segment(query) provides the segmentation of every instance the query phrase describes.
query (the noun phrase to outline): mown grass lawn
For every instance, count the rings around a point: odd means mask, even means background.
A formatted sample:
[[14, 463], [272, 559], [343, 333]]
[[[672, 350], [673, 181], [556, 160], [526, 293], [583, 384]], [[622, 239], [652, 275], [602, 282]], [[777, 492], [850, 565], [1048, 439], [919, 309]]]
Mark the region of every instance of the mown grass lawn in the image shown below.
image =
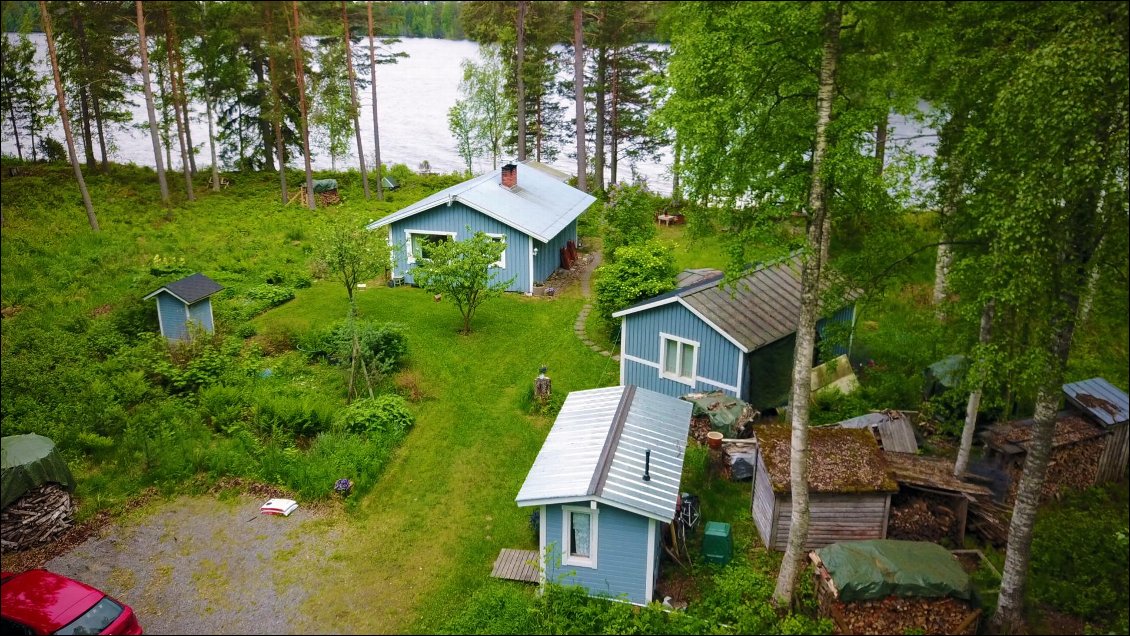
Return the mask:
[[[474, 319], [472, 335], [458, 335], [461, 319], [449, 302], [436, 303], [430, 294], [412, 287], [371, 286], [357, 294], [359, 309], [365, 319], [402, 322], [408, 327], [411, 369], [418, 374], [426, 398], [412, 406], [417, 422], [376, 487], [357, 505], [354, 517], [330, 563], [310, 577], [323, 592], [304, 609], [312, 627], [371, 633], [437, 630], [472, 592], [488, 580], [491, 566], [501, 547], [536, 549], [536, 541], [527, 524], [528, 511], [517, 508], [513, 500], [552, 423], [552, 418], [528, 415], [527, 400], [540, 364], [548, 366], [555, 394], [618, 383], [618, 363], [590, 351], [574, 336], [572, 326], [583, 301], [571, 293], [553, 300], [507, 295], [484, 305]], [[295, 300], [256, 319], [262, 333], [274, 328], [303, 331], [320, 323], [340, 320], [347, 305], [342, 287], [323, 281], [300, 293]]]

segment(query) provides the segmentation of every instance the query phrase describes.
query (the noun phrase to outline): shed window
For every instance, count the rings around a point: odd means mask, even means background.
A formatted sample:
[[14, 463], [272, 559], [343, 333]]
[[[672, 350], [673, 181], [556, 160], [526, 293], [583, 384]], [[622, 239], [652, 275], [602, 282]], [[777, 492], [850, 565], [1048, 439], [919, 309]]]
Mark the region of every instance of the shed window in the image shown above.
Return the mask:
[[571, 507], [563, 507], [563, 546], [562, 561], [563, 565], [579, 566], [591, 568], [596, 568], [597, 540], [597, 510], [591, 508]]
[[499, 234], [487, 234], [494, 242], [503, 244], [503, 250], [498, 261], [491, 264], [491, 267], [494, 267], [502, 269], [506, 269], [506, 239], [505, 235]]
[[406, 230], [405, 233], [408, 240], [407, 261], [409, 264], [414, 263], [418, 259], [426, 258], [426, 252], [432, 246], [448, 240], [453, 240], [455, 236], [455, 232], [437, 232]]
[[661, 358], [660, 371], [661, 376], [670, 379], [693, 386], [695, 385], [698, 343], [693, 341], [666, 334], [660, 334], [661, 341], [660, 354]]

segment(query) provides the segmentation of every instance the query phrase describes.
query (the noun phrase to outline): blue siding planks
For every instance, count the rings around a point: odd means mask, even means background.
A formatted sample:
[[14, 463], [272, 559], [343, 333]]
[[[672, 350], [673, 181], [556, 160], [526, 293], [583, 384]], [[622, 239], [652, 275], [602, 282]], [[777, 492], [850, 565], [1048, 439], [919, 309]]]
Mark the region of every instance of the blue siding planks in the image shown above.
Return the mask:
[[543, 244], [535, 240], [534, 244], [539, 252], [534, 256], [535, 264], [535, 273], [534, 282], [543, 282], [561, 266], [561, 260], [560, 249], [566, 246], [567, 241], [577, 241], [577, 224], [575, 220], [547, 243]]
[[819, 319], [817, 323], [817, 332], [821, 338], [825, 336], [825, 330], [830, 325], [836, 325], [836, 331], [833, 335], [840, 340], [833, 347], [830, 356], [821, 356], [818, 347], [817, 356], [818, 364], [825, 362], [833, 358], [850, 353], [851, 331], [854, 321], [855, 304], [841, 308], [829, 317]]
[[163, 291], [156, 296], [161, 332], [169, 340], [182, 340], [187, 339], [188, 335], [186, 323], [187, 319], [185, 304], [167, 292]]
[[188, 306], [189, 318], [199, 323], [207, 333], [213, 333], [214, 327], [210, 299], [205, 299]]
[[[546, 506], [546, 540], [550, 549], [546, 562], [546, 580], [557, 583], [582, 586], [592, 595], [623, 599], [636, 604], [646, 604], [652, 600], [645, 597], [647, 572], [648, 518], [608, 506], [599, 506], [597, 552], [597, 569], [561, 565], [562, 510], [560, 505]], [[587, 502], [567, 505], [588, 506]]]
[[[508, 291], [531, 292], [530, 257], [530, 237], [459, 202], [454, 202], [450, 205], [442, 204], [432, 209], [409, 217], [391, 224], [391, 242], [397, 247], [394, 251], [394, 272], [404, 277], [405, 282], [415, 284], [410, 271], [414, 266], [406, 262], [409, 246], [405, 230], [419, 230], [441, 232], [456, 232], [455, 240], [464, 240], [478, 231], [506, 236], [505, 268], [496, 269], [497, 279], [504, 280], [515, 277]], [[390, 230], [381, 228], [385, 232]]]
[[[720, 334], [680, 304], [673, 303], [653, 309], [624, 316], [626, 345], [622, 344], [623, 350], [630, 358], [625, 359], [624, 374], [620, 384], [632, 384], [676, 397], [695, 391], [723, 390], [728, 394], [738, 396], [742, 384], [738, 375], [739, 349]], [[700, 343], [697, 354], [696, 382], [694, 387], [660, 376], [660, 332]], [[631, 358], [643, 359], [653, 365], [643, 364]]]

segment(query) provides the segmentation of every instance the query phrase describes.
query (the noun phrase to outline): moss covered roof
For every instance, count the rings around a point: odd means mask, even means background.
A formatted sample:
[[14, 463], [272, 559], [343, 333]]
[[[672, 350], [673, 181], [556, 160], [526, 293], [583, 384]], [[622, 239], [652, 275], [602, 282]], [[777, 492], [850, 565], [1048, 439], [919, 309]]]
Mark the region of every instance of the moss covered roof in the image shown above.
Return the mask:
[[[808, 430], [808, 482], [811, 493], [839, 493], [896, 492], [899, 488], [891, 476], [886, 462], [872, 433], [866, 429], [821, 428]], [[754, 430], [775, 493], [786, 493], [790, 492], [790, 469], [791, 429], [787, 426], [764, 426]]]

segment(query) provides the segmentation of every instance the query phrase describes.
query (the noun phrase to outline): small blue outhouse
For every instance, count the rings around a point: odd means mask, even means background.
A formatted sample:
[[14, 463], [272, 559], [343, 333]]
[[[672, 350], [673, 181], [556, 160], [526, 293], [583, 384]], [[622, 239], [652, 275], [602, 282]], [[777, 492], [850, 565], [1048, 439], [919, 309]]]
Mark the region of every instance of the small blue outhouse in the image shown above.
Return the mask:
[[195, 322], [207, 333], [214, 332], [214, 320], [210, 297], [225, 288], [201, 273], [196, 273], [190, 276], [165, 285], [145, 296], [144, 300], [157, 299], [158, 316], [161, 334], [169, 340], [185, 340], [189, 338], [189, 322]]
[[519, 507], [539, 506], [539, 550], [542, 581], [585, 587], [589, 594], [644, 605], [652, 601], [659, 570], [663, 528], [675, 518], [692, 408], [688, 402], [634, 386], [621, 386], [570, 392], [516, 498]]
[[424, 258], [423, 251], [431, 243], [469, 238], [477, 232], [481, 232], [506, 245], [501, 259], [491, 266], [497, 280], [515, 279], [508, 290], [532, 295], [535, 285], [543, 283], [562, 264], [562, 251], [577, 240], [577, 218], [596, 200], [592, 196], [565, 183], [567, 175], [532, 162], [505, 165], [501, 168], [443, 190], [368, 225], [369, 230], [387, 229], [387, 242], [393, 249], [393, 276], [414, 285], [412, 271], [418, 259]]
[[[786, 404], [791, 383], [792, 358], [795, 347], [795, 332], [800, 310], [801, 279], [800, 256], [795, 254], [785, 259], [756, 267], [731, 286], [722, 286], [722, 273], [688, 279], [690, 283], [612, 314], [622, 319], [620, 384], [633, 384], [673, 396], [720, 390], [762, 409]], [[855, 317], [854, 301], [817, 322], [818, 344], [833, 323], [853, 330]], [[849, 352], [850, 340], [835, 346], [832, 357]]]

